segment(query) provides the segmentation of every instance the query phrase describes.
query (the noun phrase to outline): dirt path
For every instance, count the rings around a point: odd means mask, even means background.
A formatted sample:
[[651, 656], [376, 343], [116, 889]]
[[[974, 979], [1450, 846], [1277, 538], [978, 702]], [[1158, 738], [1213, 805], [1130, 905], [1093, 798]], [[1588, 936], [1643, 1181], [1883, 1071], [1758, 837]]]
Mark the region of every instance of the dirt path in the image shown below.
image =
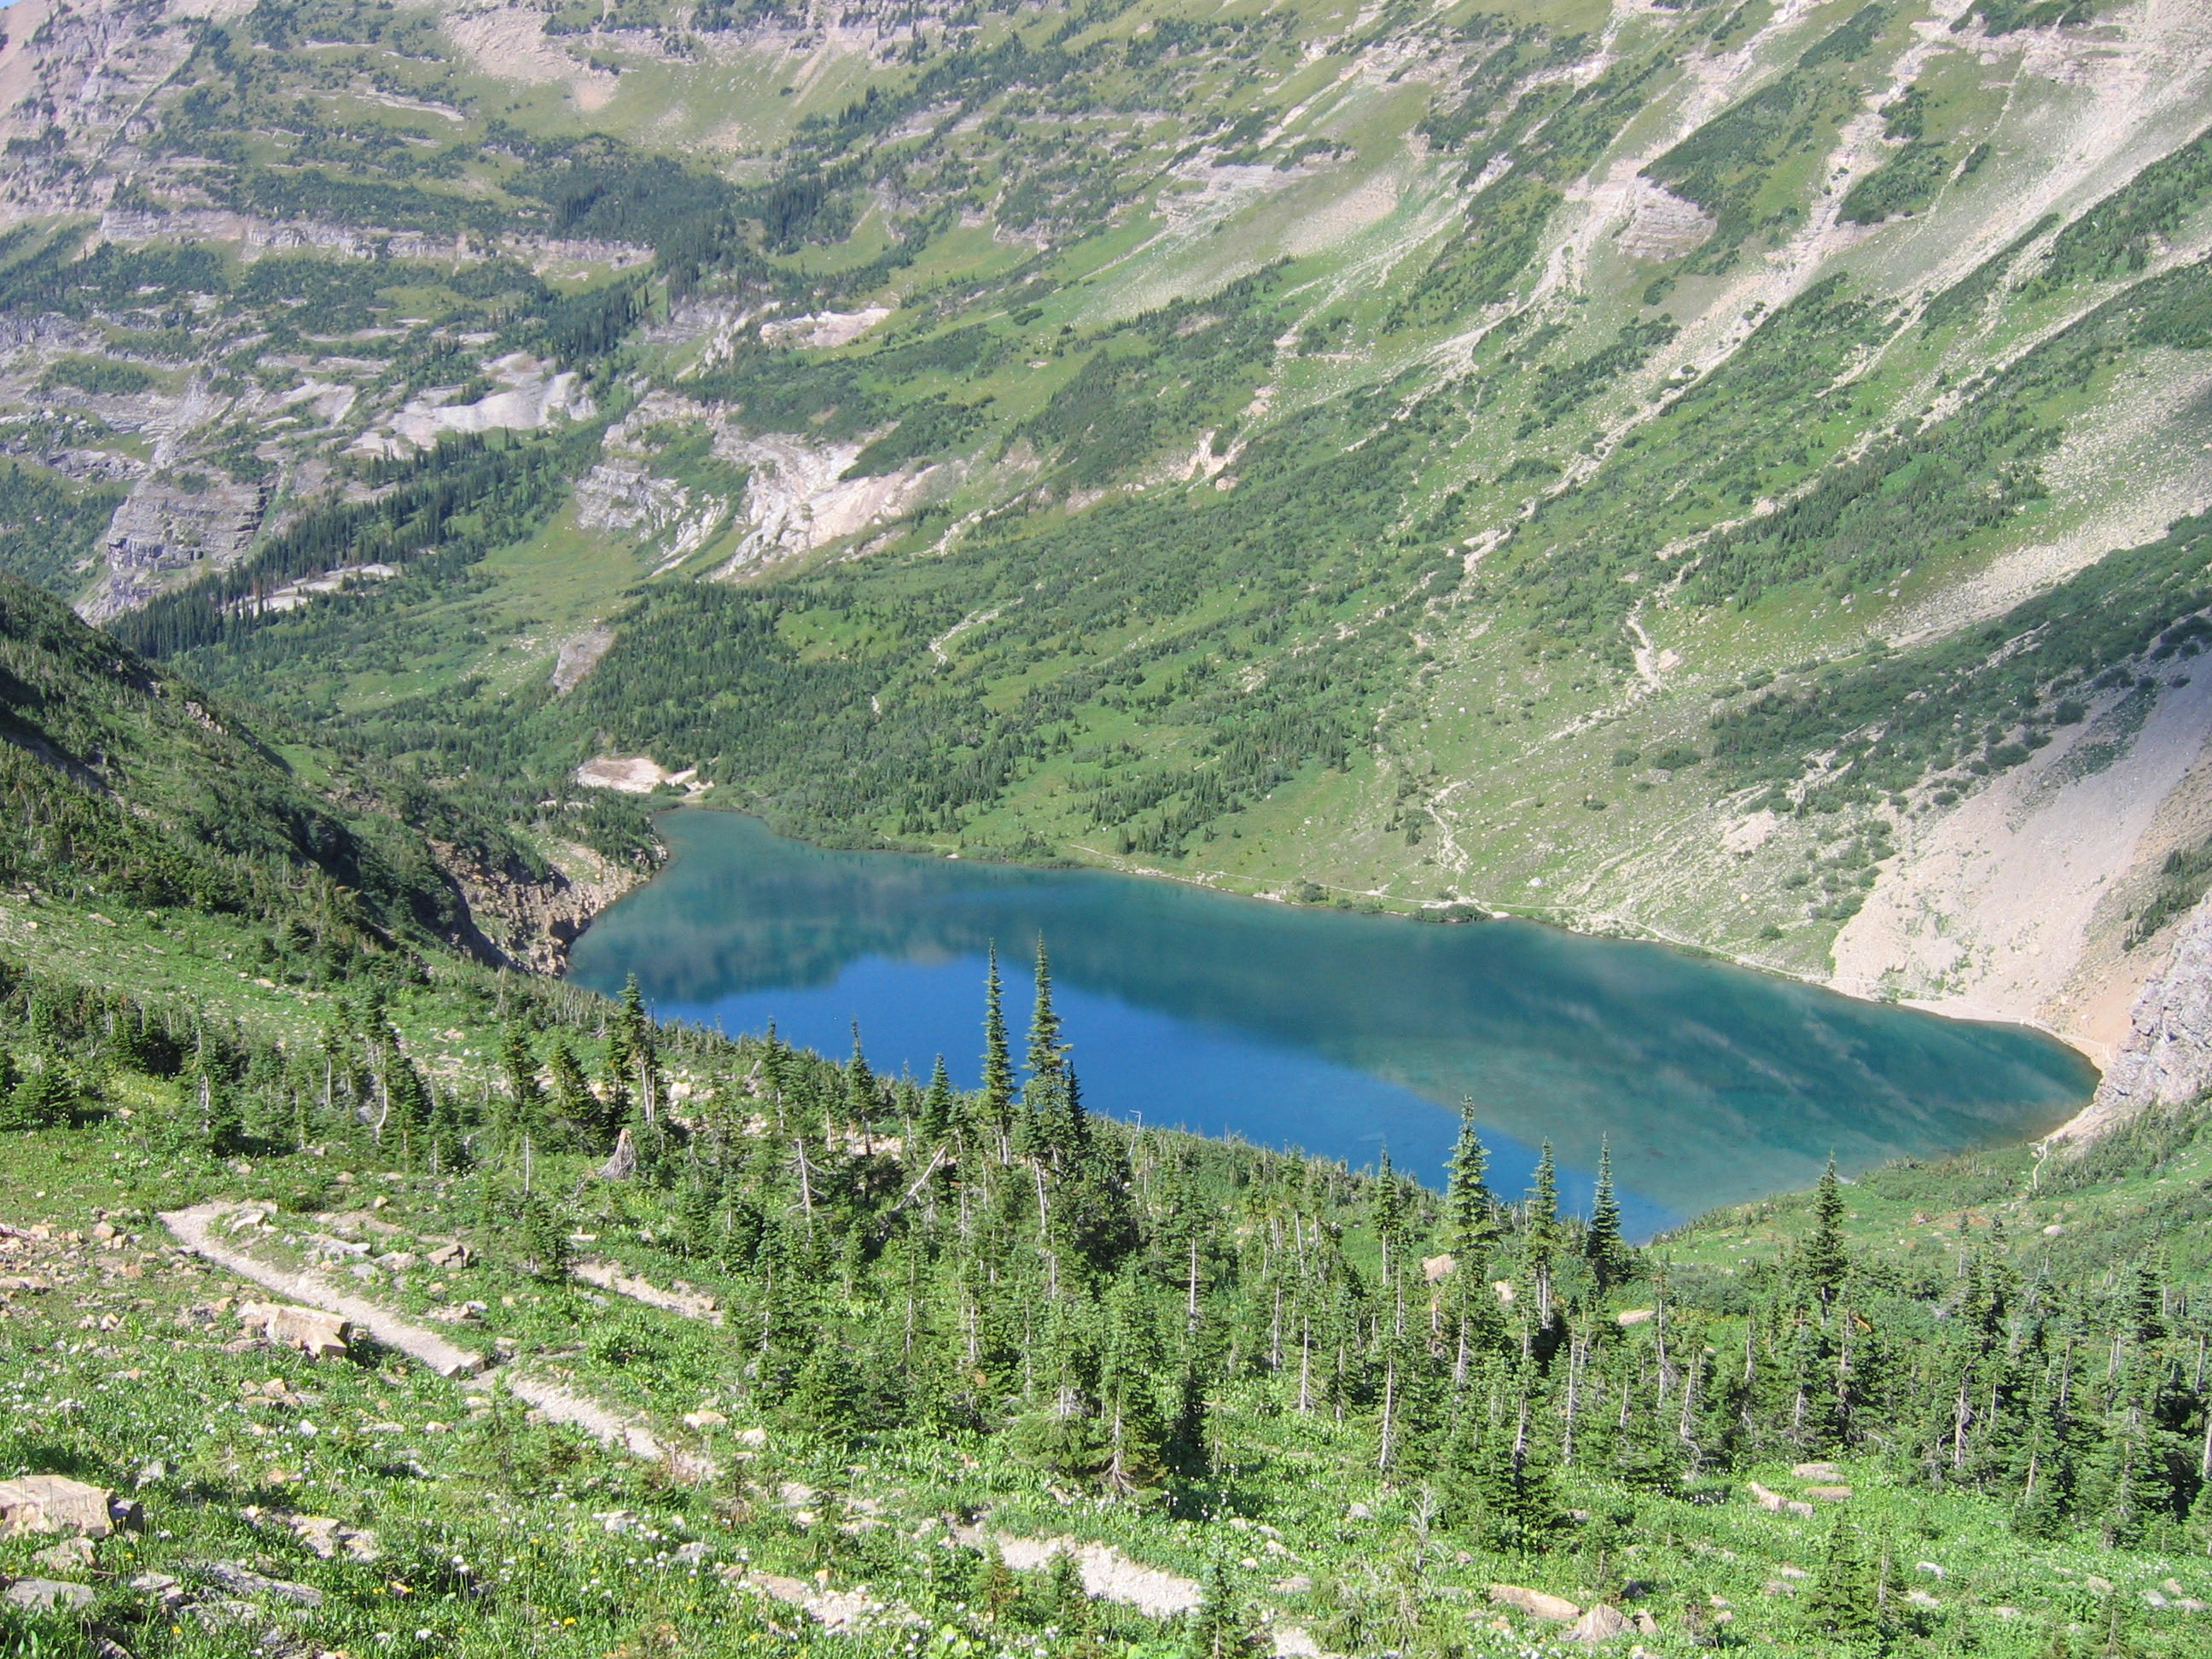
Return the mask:
[[[385, 1346], [402, 1352], [448, 1379], [474, 1377], [489, 1370], [495, 1363], [377, 1304], [343, 1291], [318, 1273], [289, 1271], [272, 1265], [215, 1237], [216, 1223], [239, 1212], [235, 1205], [212, 1202], [161, 1214], [160, 1219], [187, 1249], [295, 1302], [338, 1315]], [[556, 1421], [571, 1424], [607, 1446], [649, 1461], [665, 1461], [677, 1474], [689, 1479], [708, 1479], [719, 1473], [715, 1463], [665, 1444], [642, 1423], [542, 1378], [508, 1368], [497, 1379], [509, 1392]]]

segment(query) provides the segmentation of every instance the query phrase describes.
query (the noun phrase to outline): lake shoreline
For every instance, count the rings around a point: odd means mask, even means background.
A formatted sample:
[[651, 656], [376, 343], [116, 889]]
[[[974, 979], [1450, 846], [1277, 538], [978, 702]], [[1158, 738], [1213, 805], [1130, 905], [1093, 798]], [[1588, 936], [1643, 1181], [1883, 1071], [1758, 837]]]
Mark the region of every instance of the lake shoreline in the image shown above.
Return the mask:
[[570, 979], [606, 993], [634, 972], [664, 1016], [737, 1030], [778, 1027], [810, 1047], [842, 1048], [858, 1018], [883, 1063], [928, 1072], [934, 1052], [949, 1048], [959, 1073], [991, 943], [1009, 980], [1009, 1023], [1020, 1024], [1027, 939], [1049, 934], [1058, 995], [1086, 1054], [1085, 1089], [1100, 1111], [1370, 1163], [1385, 1145], [1395, 1162], [1440, 1176], [1459, 1102], [1469, 1097], [1517, 1176], [1548, 1139], [1568, 1167], [1588, 1175], [1609, 1134], [1617, 1169], [1668, 1221], [1808, 1182], [1832, 1151], [1849, 1170], [2037, 1140], [2075, 1115], [2096, 1091], [2096, 1073], [2073, 1048], [2021, 1024], [1955, 1020], [1859, 997], [1668, 939], [1584, 932], [1510, 911], [1490, 925], [1372, 927], [1404, 908], [1322, 905], [1165, 870], [832, 846], [786, 836], [757, 812], [676, 812], [653, 820], [669, 856], [657, 876], [580, 939]]
[[[751, 818], [776, 835], [823, 851], [873, 853], [1042, 872], [1090, 871], [1162, 882], [1227, 896], [1323, 914], [1366, 915], [1423, 924], [1422, 912], [1471, 908], [1484, 910], [1487, 921], [1521, 921], [1580, 939], [1654, 944], [1689, 957], [1822, 990], [1872, 1006], [1907, 1008], [1958, 1024], [2015, 1027], [2036, 1032], [2067, 1047], [2094, 1067], [2100, 1079], [2109, 1054], [2092, 1051], [2087, 1042], [2031, 1016], [1960, 1012], [1957, 1004], [1869, 994], [1854, 981], [1791, 970], [1617, 918], [1610, 927], [1578, 927], [1553, 915], [1561, 906], [1498, 907], [1479, 900], [1420, 902], [1389, 899], [1363, 890], [1369, 905], [1304, 902], [1287, 894], [1294, 881], [1271, 887], [1255, 878], [1236, 877], [1259, 888], [1249, 892], [1224, 884], [1231, 878], [1225, 872], [1185, 873], [1130, 861], [1079, 844], [1077, 850], [1092, 854], [1093, 862], [1062, 856], [1028, 859], [1005, 849], [950, 853], [877, 841], [867, 845], [835, 846], [781, 826], [756, 810], [696, 800], [673, 801], [653, 822], [684, 812], [716, 812]], [[652, 881], [672, 866], [676, 854], [663, 842], [664, 858]], [[1478, 926], [1474, 921], [1438, 922], [1424, 925]]]

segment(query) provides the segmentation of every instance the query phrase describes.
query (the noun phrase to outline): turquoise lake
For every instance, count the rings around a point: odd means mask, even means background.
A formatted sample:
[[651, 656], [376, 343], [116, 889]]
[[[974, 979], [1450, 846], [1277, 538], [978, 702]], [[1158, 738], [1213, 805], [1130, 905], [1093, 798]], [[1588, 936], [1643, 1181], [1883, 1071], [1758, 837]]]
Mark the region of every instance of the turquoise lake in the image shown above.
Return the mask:
[[1030, 959], [1042, 936], [1087, 1105], [1122, 1119], [1200, 1130], [1370, 1164], [1385, 1146], [1395, 1164], [1439, 1185], [1462, 1097], [1472, 1097], [1494, 1154], [1493, 1187], [1517, 1197], [1542, 1139], [1555, 1144], [1571, 1200], [1583, 1203], [1603, 1136], [1639, 1234], [1708, 1208], [1809, 1184], [1832, 1151], [1845, 1170], [2033, 1138], [2069, 1117], [2094, 1091], [2096, 1073], [2075, 1051], [2024, 1027], [1968, 1024], [1872, 1004], [1646, 944], [1589, 939], [1520, 921], [1442, 926], [1242, 899], [1173, 883], [1089, 871], [1034, 870], [903, 854], [828, 851], [783, 838], [738, 814], [692, 810], [659, 821], [674, 859], [661, 876], [600, 916], [574, 949], [571, 978], [611, 994], [634, 971], [657, 1014], [742, 1031], [775, 1024], [786, 1038], [842, 1058], [857, 1018], [872, 1065], [924, 1077], [939, 1052], [963, 1087], [978, 1083], [985, 950], [997, 943], [1017, 1043], [1028, 1018]]

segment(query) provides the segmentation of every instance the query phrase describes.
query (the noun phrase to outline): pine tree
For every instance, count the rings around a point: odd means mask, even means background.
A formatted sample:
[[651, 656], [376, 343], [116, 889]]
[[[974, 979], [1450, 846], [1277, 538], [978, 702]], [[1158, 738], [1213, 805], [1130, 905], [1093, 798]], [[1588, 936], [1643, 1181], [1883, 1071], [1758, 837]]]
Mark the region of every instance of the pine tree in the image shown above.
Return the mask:
[[865, 1138], [869, 1124], [878, 1112], [877, 1080], [864, 1054], [859, 1023], [856, 1018], [852, 1024], [852, 1048], [845, 1071], [845, 1109], [853, 1128]]
[[985, 1048], [982, 1063], [982, 1085], [980, 1110], [983, 1129], [997, 1141], [1001, 1161], [1009, 1156], [1016, 1079], [1011, 1058], [1002, 1003], [1002, 988], [994, 945], [988, 953], [986, 989]]
[[1878, 1619], [1871, 1568], [1858, 1548], [1855, 1528], [1838, 1519], [1832, 1530], [1821, 1569], [1804, 1609], [1805, 1620], [1812, 1628], [1849, 1642], [1871, 1642], [1878, 1634]]
[[1478, 1134], [1472, 1097], [1462, 1099], [1460, 1133], [1448, 1162], [1447, 1215], [1451, 1248], [1467, 1272], [1479, 1273], [1497, 1236], [1496, 1202], [1486, 1185], [1487, 1152]]
[[1382, 1283], [1389, 1284], [1396, 1274], [1395, 1248], [1402, 1225], [1405, 1195], [1396, 1179], [1386, 1145], [1379, 1150], [1377, 1168], [1372, 1182], [1371, 1215], [1381, 1247]]
[[1206, 1429], [1206, 1374], [1199, 1360], [1187, 1343], [1177, 1376], [1175, 1413], [1168, 1431], [1164, 1451], [1170, 1468], [1188, 1480], [1203, 1479], [1210, 1470], [1211, 1457]]
[[1825, 1311], [1840, 1291], [1850, 1265], [1842, 1231], [1845, 1206], [1832, 1154], [1816, 1188], [1814, 1207], [1814, 1226], [1802, 1251], [1799, 1266], [1806, 1281], [1817, 1295]]
[[1629, 1256], [1622, 1237], [1621, 1213], [1614, 1194], [1607, 1140], [1602, 1139], [1590, 1221], [1585, 1234], [1584, 1252], [1601, 1294], [1626, 1275]]
[[948, 1145], [952, 1136], [955, 1097], [942, 1054], [937, 1055], [929, 1085], [921, 1103], [919, 1127], [924, 1145], [933, 1149]]
[[1536, 1316], [1540, 1324], [1548, 1325], [1552, 1314], [1552, 1273], [1559, 1242], [1559, 1201], [1554, 1152], [1547, 1139], [1541, 1143], [1540, 1154], [1524, 1207], [1524, 1249], [1536, 1291]]
[[1228, 1571], [1225, 1557], [1216, 1557], [1208, 1571], [1200, 1606], [1191, 1613], [1183, 1650], [1187, 1659], [1228, 1659], [1253, 1651], [1256, 1644], [1252, 1622], [1235, 1593]]
[[1168, 1434], [1158, 1401], [1158, 1376], [1164, 1364], [1158, 1330], [1144, 1297], [1141, 1279], [1131, 1274], [1115, 1282], [1107, 1297], [1099, 1381], [1101, 1429], [1105, 1444], [1104, 1481], [1109, 1489], [1129, 1493], [1155, 1486], [1164, 1475]]
[[558, 1282], [566, 1277], [571, 1248], [564, 1220], [542, 1192], [534, 1190], [521, 1196], [518, 1218], [518, 1241], [531, 1276], [544, 1282]]
[[538, 1060], [520, 1024], [509, 1020], [501, 1033], [501, 1064], [507, 1093], [508, 1123], [514, 1133], [542, 1136], [545, 1125], [545, 1093], [538, 1077]]
[[1072, 1548], [1061, 1548], [1052, 1556], [1046, 1593], [1054, 1622], [1063, 1633], [1078, 1633], [1088, 1628], [1092, 1618], [1091, 1601], [1084, 1584], [1080, 1567]]
[[547, 1069], [551, 1080], [551, 1107], [556, 1116], [566, 1124], [589, 1152], [602, 1153], [611, 1146], [616, 1125], [606, 1121], [601, 1103], [592, 1093], [585, 1073], [565, 1034], [556, 1034], [547, 1055]]
[[1035, 999], [1028, 1042], [1027, 1067], [1033, 1078], [1057, 1073], [1062, 1054], [1061, 1023], [1052, 1004], [1049, 965], [1042, 935], [1038, 936], [1035, 965]]

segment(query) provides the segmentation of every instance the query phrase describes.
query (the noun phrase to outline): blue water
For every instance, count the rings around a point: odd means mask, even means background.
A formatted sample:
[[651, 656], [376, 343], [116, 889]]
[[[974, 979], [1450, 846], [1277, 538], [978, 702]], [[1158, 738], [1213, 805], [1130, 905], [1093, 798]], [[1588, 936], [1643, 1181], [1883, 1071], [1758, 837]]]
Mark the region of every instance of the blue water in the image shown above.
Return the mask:
[[939, 1052], [963, 1087], [978, 1083], [984, 951], [998, 944], [1017, 1042], [1028, 1017], [1030, 959], [1042, 936], [1087, 1103], [1095, 1110], [1370, 1164], [1386, 1146], [1394, 1164], [1439, 1184], [1462, 1097], [1472, 1097], [1493, 1154], [1493, 1187], [1517, 1195], [1544, 1139], [1558, 1147], [1570, 1202], [1585, 1202], [1601, 1137], [1608, 1139], [1631, 1225], [1645, 1233], [1689, 1213], [1810, 1183], [1832, 1151], [1846, 1170], [2027, 1139], [2063, 1122], [2094, 1089], [2094, 1071], [2072, 1049], [2022, 1027], [1967, 1024], [1867, 1003], [1650, 945], [1587, 939], [1518, 921], [1446, 927], [1242, 899], [1170, 883], [1088, 871], [1040, 871], [902, 854], [828, 851], [788, 840], [735, 814], [686, 810], [660, 820], [675, 859], [659, 878], [612, 908], [577, 942], [571, 976], [611, 993], [634, 970], [657, 1013], [744, 1031], [775, 1023], [786, 1038], [842, 1056], [858, 1019], [872, 1065], [925, 1077]]

